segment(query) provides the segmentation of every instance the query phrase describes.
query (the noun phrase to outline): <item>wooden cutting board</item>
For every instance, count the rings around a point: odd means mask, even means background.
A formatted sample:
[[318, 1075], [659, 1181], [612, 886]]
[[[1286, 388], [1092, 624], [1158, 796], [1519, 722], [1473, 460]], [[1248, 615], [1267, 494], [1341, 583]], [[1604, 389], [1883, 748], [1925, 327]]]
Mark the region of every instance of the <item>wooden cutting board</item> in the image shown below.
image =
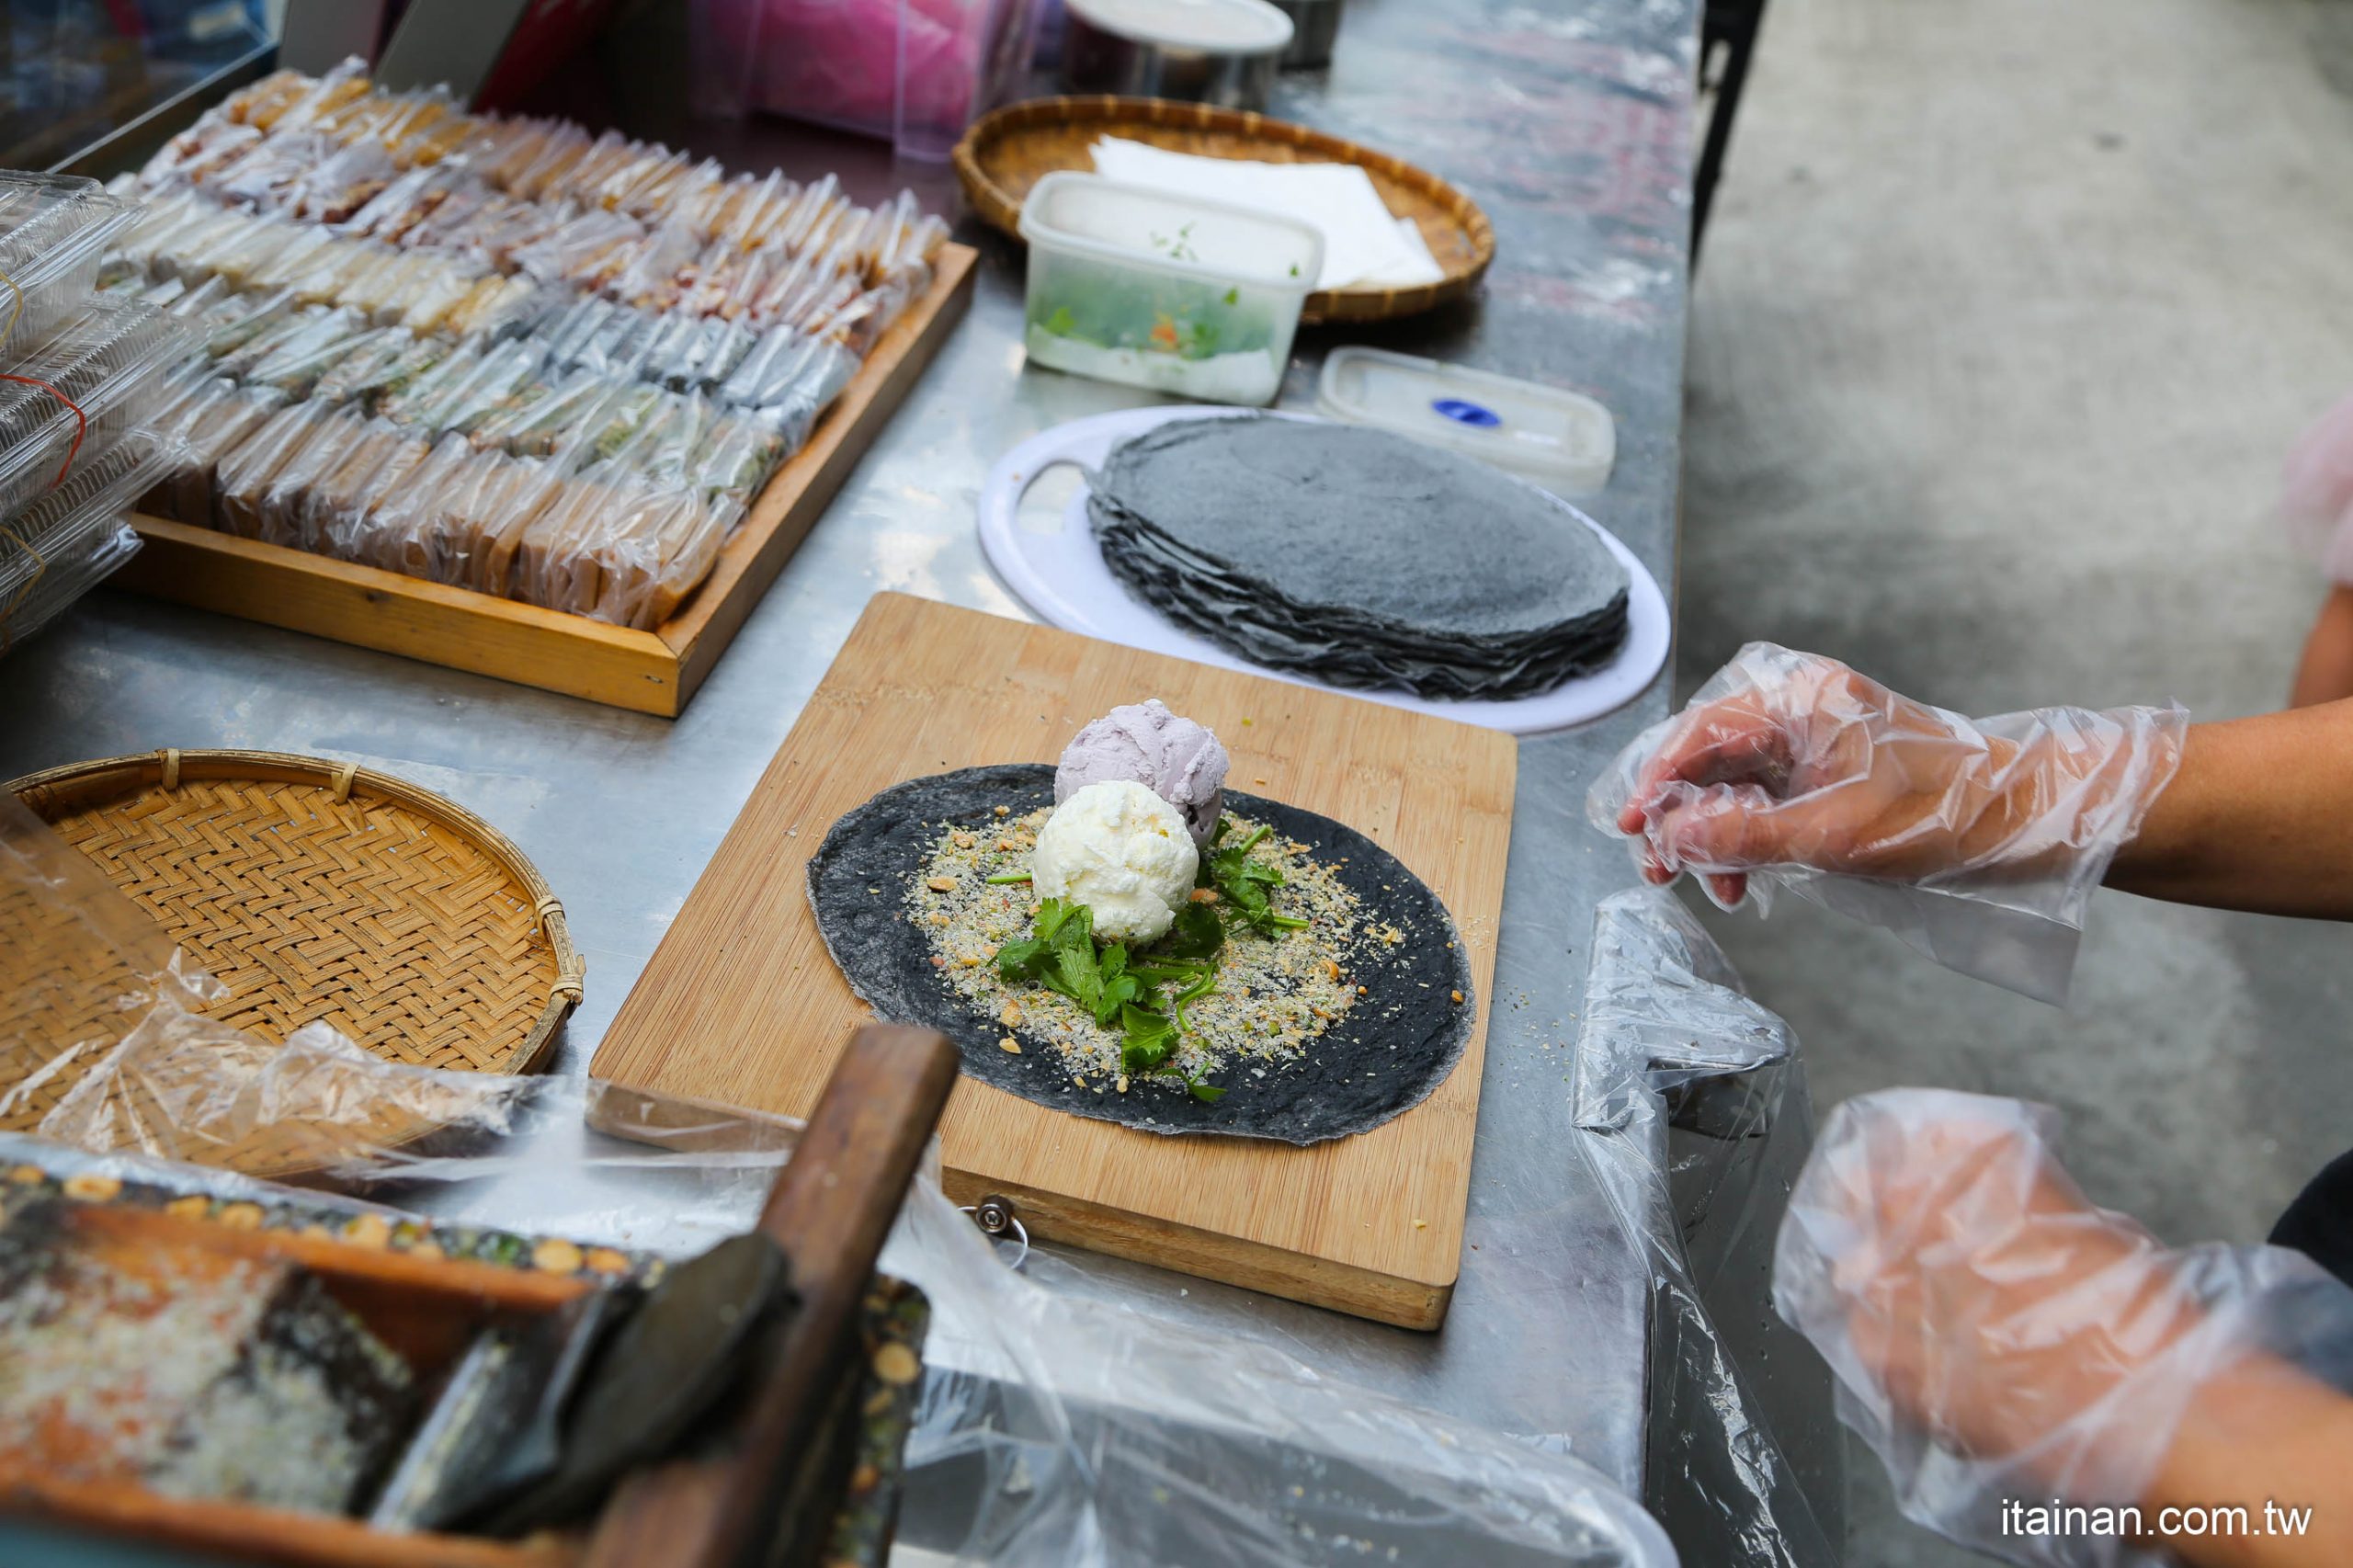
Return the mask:
[[835, 819], [891, 783], [972, 765], [1054, 760], [1077, 728], [1117, 704], [1155, 697], [1214, 729], [1232, 753], [1233, 784], [1331, 816], [1377, 838], [1441, 896], [1469, 945], [1480, 1014], [1461, 1063], [1428, 1101], [1370, 1132], [1303, 1149], [1253, 1140], [1158, 1135], [1057, 1112], [972, 1081], [960, 1082], [939, 1133], [949, 1195], [961, 1203], [1002, 1194], [1032, 1233], [1409, 1327], [1437, 1328], [1457, 1279], [1516, 778], [1517, 744], [1507, 735], [1302, 687], [1209, 667], [893, 593], [874, 598], [665, 936], [593, 1059], [594, 1075], [652, 1094], [806, 1115], [853, 1028], [867, 1016], [824, 949], [804, 892], [804, 865]]

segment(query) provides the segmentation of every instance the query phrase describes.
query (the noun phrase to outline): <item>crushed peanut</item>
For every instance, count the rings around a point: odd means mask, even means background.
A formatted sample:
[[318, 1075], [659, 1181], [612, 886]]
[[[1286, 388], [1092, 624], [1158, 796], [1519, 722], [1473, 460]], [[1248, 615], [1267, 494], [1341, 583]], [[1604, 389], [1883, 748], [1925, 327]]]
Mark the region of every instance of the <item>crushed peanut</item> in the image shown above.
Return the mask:
[[954, 892], [958, 884], [954, 878], [944, 876], [935, 876], [927, 880], [926, 886], [934, 892]]

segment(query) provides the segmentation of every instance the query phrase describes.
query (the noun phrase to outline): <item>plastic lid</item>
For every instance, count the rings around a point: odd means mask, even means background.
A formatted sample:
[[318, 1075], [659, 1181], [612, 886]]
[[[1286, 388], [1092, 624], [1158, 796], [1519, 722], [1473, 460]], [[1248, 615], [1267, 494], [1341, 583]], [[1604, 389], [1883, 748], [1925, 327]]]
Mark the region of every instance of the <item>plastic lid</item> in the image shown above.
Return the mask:
[[1025, 242], [1143, 262], [1160, 270], [1306, 293], [1313, 290], [1322, 267], [1323, 238], [1320, 230], [1291, 217], [1110, 180], [1092, 174], [1066, 170], [1049, 173], [1030, 190], [1023, 205], [1019, 227]]
[[1562, 494], [1589, 494], [1606, 486], [1615, 460], [1615, 422], [1606, 406], [1584, 395], [1529, 381], [1381, 349], [1353, 347], [1336, 349], [1324, 362], [1319, 387], [1318, 410], [1332, 417], [1394, 431], [1501, 466]]
[[1067, 0], [1067, 8], [1097, 28], [1132, 41], [1208, 52], [1251, 56], [1277, 53], [1290, 47], [1295, 28], [1290, 17], [1267, 0]]

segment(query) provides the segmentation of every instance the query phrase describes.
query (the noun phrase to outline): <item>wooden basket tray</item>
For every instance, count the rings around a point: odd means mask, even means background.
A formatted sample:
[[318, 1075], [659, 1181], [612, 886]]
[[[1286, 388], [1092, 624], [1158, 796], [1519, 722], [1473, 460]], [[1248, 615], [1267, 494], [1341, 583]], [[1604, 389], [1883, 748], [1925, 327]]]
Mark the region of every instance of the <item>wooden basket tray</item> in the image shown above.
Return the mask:
[[970, 301], [976, 251], [950, 243], [937, 258], [932, 288], [885, 332], [803, 449], [778, 470], [724, 546], [711, 572], [669, 621], [651, 631], [635, 630], [171, 520], [132, 515], [145, 547], [110, 580], [131, 591], [667, 718], [679, 713], [932, 358]]
[[[541, 1066], [561, 1020], [581, 998], [583, 966], [570, 941], [562, 907], [529, 860], [495, 829], [451, 801], [386, 775], [320, 758], [248, 751], [170, 751], [70, 766], [20, 778], [6, 786], [227, 987], [207, 1016], [275, 1042], [322, 1019], [387, 1062], [510, 1075]], [[32, 1131], [80, 1077], [72, 1069], [15, 1094], [47, 1057], [38, 1042], [119, 1039], [135, 1020], [84, 987], [86, 1017], [13, 1016], [28, 1004], [0, 994], [0, 1041], [35, 1041], [31, 1061], [0, 1056], [0, 1131]], [[313, 1133], [259, 1133], [205, 1158], [252, 1174], [283, 1176], [316, 1167], [329, 1153]], [[420, 1137], [437, 1124], [413, 1112], [386, 1112], [360, 1131], [369, 1142], [388, 1147]], [[28, 928], [0, 931], [0, 944], [39, 944], [58, 935], [38, 908], [0, 902], [0, 916]]]
[[953, 152], [954, 165], [968, 197], [985, 222], [1017, 239], [1021, 204], [1040, 177], [1058, 170], [1092, 171], [1092, 143], [1107, 134], [1196, 155], [1279, 163], [1338, 162], [1363, 167], [1392, 213], [1414, 220], [1445, 276], [1437, 283], [1404, 288], [1354, 288], [1312, 292], [1303, 306], [1302, 322], [1369, 322], [1417, 313], [1467, 295], [1495, 258], [1495, 233], [1482, 209], [1457, 187], [1421, 168], [1349, 141], [1262, 115], [1195, 103], [1106, 96], [1052, 97], [1019, 103], [989, 114], [972, 125]]

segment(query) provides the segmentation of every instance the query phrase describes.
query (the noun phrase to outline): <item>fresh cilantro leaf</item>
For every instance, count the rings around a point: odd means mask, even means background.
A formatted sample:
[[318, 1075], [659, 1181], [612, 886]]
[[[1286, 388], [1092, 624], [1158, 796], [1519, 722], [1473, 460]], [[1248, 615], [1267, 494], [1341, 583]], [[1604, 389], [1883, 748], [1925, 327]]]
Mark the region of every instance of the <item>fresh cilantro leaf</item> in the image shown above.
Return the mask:
[[1238, 287], [1228, 289], [1222, 298], [1225, 304], [1229, 306], [1235, 306], [1238, 302]]
[[1131, 1003], [1121, 1006], [1120, 1017], [1124, 1036], [1122, 1054], [1122, 1068], [1132, 1075], [1145, 1075], [1159, 1072], [1173, 1052], [1178, 1037], [1177, 1026], [1172, 1019]]
[[1033, 937], [1020, 939], [1005, 944], [996, 954], [996, 965], [1000, 977], [1008, 983], [1035, 983], [1051, 956], [1051, 950], [1047, 944]]
[[1077, 326], [1075, 319], [1068, 305], [1056, 308], [1043, 324], [1046, 330], [1056, 336], [1075, 336]]
[[1171, 930], [1159, 946], [1159, 955], [1176, 960], [1203, 960], [1214, 958], [1224, 943], [1223, 926], [1211, 905], [1188, 902], [1176, 913]]
[[1213, 1104], [1222, 1099], [1227, 1092], [1225, 1088], [1212, 1085], [1189, 1074], [1180, 1074], [1184, 1079], [1188, 1092], [1192, 1097], [1204, 1103]]

